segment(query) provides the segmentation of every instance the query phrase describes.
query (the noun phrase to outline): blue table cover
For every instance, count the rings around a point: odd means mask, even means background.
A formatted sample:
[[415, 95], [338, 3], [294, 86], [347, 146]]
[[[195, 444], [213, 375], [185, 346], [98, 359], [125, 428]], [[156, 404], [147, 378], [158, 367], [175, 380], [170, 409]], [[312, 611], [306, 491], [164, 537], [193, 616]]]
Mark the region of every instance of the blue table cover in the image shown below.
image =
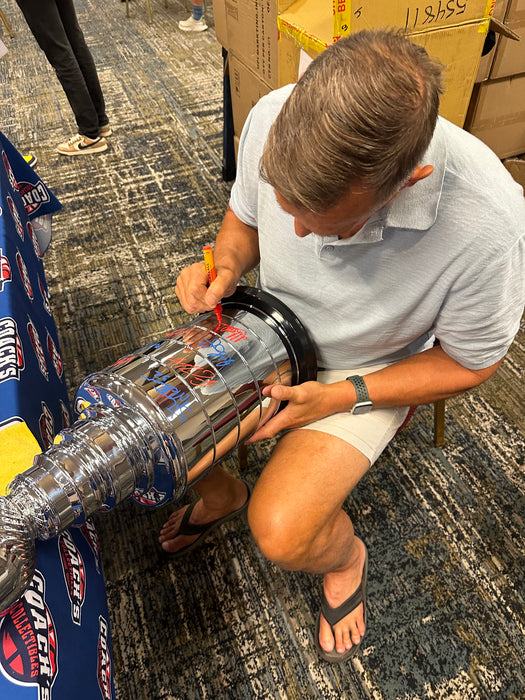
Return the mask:
[[[19, 600], [0, 616], [0, 698], [7, 700], [113, 700], [115, 696], [107, 599], [96, 532], [90, 521], [79, 528], [73, 527], [52, 540], [36, 543], [36, 572], [31, 583]], [[0, 131], [0, 442], [3, 428], [17, 422], [24, 421], [43, 451], [51, 444], [55, 434], [70, 423], [70, 408], [56, 329], [51, 310], [38, 239], [35, 229], [42, 216], [50, 215], [61, 207], [60, 203], [4, 135]]]
[[1, 163], [0, 170], [0, 428], [8, 422], [24, 420], [43, 449], [52, 444], [54, 435], [69, 424], [70, 408], [56, 329], [51, 309], [38, 240], [32, 221], [37, 217], [57, 211], [61, 206], [59, 202], [3, 134], [0, 132]]

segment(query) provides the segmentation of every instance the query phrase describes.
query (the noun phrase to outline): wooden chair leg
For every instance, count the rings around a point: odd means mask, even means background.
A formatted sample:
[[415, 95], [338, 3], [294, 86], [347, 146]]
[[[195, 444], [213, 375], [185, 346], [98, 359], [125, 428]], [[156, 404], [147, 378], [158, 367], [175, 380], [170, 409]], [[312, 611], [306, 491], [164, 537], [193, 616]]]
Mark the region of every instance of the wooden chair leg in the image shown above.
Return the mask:
[[237, 449], [238, 455], [239, 467], [241, 470], [247, 468], [248, 464], [248, 446], [245, 444], [239, 444]]
[[129, 0], [126, 0], [126, 17], [130, 18], [129, 5]]
[[0, 17], [2, 20], [10, 37], [10, 38], [14, 38], [14, 34], [13, 33], [10, 25], [4, 13], [0, 9]]
[[437, 448], [443, 446], [445, 442], [445, 398], [434, 402], [434, 444]]
[[146, 0], [146, 5], [148, 21], [151, 25], [152, 23], [152, 14], [150, 0]]

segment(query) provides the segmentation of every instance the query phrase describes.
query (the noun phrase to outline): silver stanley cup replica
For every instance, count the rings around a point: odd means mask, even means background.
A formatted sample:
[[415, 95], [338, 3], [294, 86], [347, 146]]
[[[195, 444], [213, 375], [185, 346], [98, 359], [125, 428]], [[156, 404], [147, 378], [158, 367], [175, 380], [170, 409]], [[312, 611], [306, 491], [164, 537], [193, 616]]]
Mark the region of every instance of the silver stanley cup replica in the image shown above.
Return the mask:
[[279, 403], [262, 396], [262, 387], [273, 383], [296, 384], [316, 378], [315, 352], [303, 325], [283, 303], [261, 290], [240, 286], [234, 295], [223, 301], [221, 323], [213, 312], [198, 316], [195, 320], [115, 362], [111, 366], [86, 378], [78, 391], [75, 404], [81, 418], [71, 427], [63, 430], [48, 451], [35, 457], [32, 468], [18, 475], [9, 486], [7, 497], [0, 497], [0, 613], [17, 600], [31, 581], [35, 567], [35, 540], [53, 538], [69, 526], [82, 525], [94, 512], [108, 510], [129, 497], [150, 507], [181, 498], [189, 486], [209, 472], [217, 462], [247, 438], [279, 409]]

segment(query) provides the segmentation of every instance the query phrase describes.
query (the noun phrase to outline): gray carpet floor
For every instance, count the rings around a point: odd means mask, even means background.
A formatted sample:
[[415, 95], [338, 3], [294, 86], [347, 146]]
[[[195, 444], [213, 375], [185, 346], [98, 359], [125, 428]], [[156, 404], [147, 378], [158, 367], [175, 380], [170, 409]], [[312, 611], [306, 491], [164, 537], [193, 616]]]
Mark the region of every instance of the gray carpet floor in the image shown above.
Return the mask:
[[[96, 519], [102, 550], [111, 618], [117, 700], [167, 700], [273, 698], [293, 699], [316, 698], [507, 700], [525, 698], [524, 525], [525, 517], [523, 375], [525, 347], [523, 328], [499, 373], [479, 389], [447, 402], [446, 446], [432, 447], [432, 407], [420, 407], [408, 427], [397, 437], [345, 504], [369, 550], [369, 623], [362, 651], [352, 662], [336, 667], [320, 662], [311, 646], [319, 602], [320, 578], [283, 572], [264, 559], [253, 543], [245, 521], [235, 521], [223, 527], [194, 555], [174, 562], [162, 558], [155, 546], [158, 530], [174, 506], [149, 511], [130, 502]], [[60, 158], [54, 146], [77, 131], [67, 100], [13, 0], [3, 0], [2, 6], [16, 33], [12, 41], [0, 25], [9, 54], [0, 61], [1, 129], [22, 152], [34, 152], [40, 160], [36, 170], [65, 206], [55, 218], [53, 241], [44, 261], [71, 397], [85, 376], [186, 320], [173, 288], [180, 268], [200, 258], [202, 245], [213, 241], [228, 199], [230, 185], [222, 181], [222, 60], [209, 7], [210, 30], [197, 36], [179, 33], [176, 22], [189, 14], [180, 0], [153, 1], [153, 24], [148, 24], [144, 0], [132, 0], [130, 19], [118, 0], [77, 0], [78, 15], [97, 64], [114, 132], [108, 152], [87, 158]], [[272, 447], [271, 441], [251, 446], [242, 476], [253, 485]], [[241, 473], [234, 454], [226, 464], [235, 473]]]

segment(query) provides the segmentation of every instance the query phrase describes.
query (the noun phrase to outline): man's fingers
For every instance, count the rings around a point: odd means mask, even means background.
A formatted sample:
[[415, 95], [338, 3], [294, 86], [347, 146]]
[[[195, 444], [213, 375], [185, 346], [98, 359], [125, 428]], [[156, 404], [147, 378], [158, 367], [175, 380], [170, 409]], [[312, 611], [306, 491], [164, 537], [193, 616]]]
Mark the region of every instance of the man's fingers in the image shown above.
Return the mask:
[[273, 398], [279, 401], [289, 401], [293, 396], [295, 388], [280, 384], [273, 384], [268, 386], [264, 387], [263, 392], [264, 396]]
[[189, 313], [201, 313], [210, 310], [215, 306], [217, 302], [213, 303], [207, 301], [206, 296], [208, 292], [208, 277], [205, 268], [204, 263], [199, 262], [193, 264], [182, 270], [177, 280], [175, 288], [176, 293], [183, 308]]

